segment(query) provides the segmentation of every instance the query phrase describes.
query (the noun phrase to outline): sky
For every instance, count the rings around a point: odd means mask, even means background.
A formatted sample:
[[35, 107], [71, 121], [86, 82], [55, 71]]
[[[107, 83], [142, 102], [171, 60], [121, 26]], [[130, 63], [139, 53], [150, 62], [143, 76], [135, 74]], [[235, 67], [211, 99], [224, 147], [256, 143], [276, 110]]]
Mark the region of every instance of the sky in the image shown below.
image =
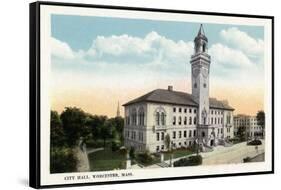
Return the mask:
[[[172, 85], [174, 90], [191, 93], [191, 71], [190, 58], [194, 51], [193, 41], [198, 32], [201, 23], [165, 21], [85, 16], [51, 15], [51, 22], [51, 109], [61, 112], [66, 106], [76, 106], [90, 113], [112, 117], [116, 115], [118, 101], [120, 102], [121, 112], [123, 114], [123, 104], [146, 93], [158, 88], [166, 89], [168, 85]], [[210, 79], [210, 96], [222, 100], [228, 100], [229, 104], [235, 108], [235, 114], [241, 113], [255, 115], [257, 111], [263, 109], [264, 91], [264, 27], [257, 26], [233, 25], [202, 23], [208, 40], [208, 52], [211, 56]]]

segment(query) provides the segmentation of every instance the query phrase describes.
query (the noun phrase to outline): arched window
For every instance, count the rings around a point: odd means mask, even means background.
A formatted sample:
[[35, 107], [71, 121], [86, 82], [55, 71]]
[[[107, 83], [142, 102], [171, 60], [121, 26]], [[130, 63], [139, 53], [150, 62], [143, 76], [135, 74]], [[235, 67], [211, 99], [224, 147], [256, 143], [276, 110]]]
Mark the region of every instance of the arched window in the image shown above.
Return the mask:
[[159, 125], [160, 125], [160, 113], [158, 111], [156, 114], [156, 124]]
[[194, 117], [194, 124], [196, 124], [196, 117]]
[[144, 116], [145, 116], [143, 107], [142, 106], [139, 110], [139, 125], [143, 126], [144, 124]]
[[184, 125], [187, 125], [187, 117], [184, 117]]
[[194, 83], [194, 88], [197, 88], [197, 83]]
[[164, 125], [165, 125], [165, 113], [163, 111], [161, 114], [161, 124]]
[[137, 113], [135, 108], [133, 108], [131, 116], [132, 118], [132, 124], [135, 125], [137, 124]]
[[161, 107], [158, 107], [155, 111], [156, 126], [157, 125], [165, 125], [166, 123], [166, 113], [164, 109], [160, 106]]
[[204, 42], [203, 47], [203, 52], [206, 52], [206, 44]]
[[173, 125], [176, 125], [176, 116], [174, 116], [173, 119]]
[[203, 130], [202, 135], [202, 137], [205, 137], [205, 132]]
[[205, 107], [202, 112], [202, 116], [203, 124], [206, 125], [207, 123], [206, 119], [207, 121], [207, 113]]
[[182, 119], [180, 115], [179, 118], [179, 125], [181, 125]]
[[192, 123], [192, 117], [189, 117], [189, 125], [193, 124]]

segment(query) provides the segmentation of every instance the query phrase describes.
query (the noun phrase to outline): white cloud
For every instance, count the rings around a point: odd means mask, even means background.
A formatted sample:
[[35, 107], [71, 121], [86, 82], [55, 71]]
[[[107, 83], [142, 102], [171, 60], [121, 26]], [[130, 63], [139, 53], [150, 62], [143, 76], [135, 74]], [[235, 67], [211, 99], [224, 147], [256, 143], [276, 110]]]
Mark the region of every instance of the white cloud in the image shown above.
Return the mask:
[[[73, 51], [67, 43], [58, 40], [54, 38], [52, 40], [52, 55], [54, 55], [53, 63], [84, 64], [83, 69], [85, 72], [85, 68], [94, 69], [96, 74], [104, 75], [105, 74], [118, 74], [126, 72], [137, 73], [153, 76], [159, 74], [158, 79], [160, 76], [169, 77], [186, 75], [190, 70], [189, 62], [194, 50], [193, 41], [186, 42], [182, 40], [176, 41], [172, 40], [161, 35], [153, 31], [144, 36], [143, 38], [131, 36], [126, 34], [117, 36], [116, 35], [108, 36], [97, 36], [88, 50]], [[236, 28], [231, 28], [226, 30], [222, 30], [221, 34], [225, 40], [232, 43], [232, 46], [225, 45], [225, 43], [217, 43], [212, 45], [209, 49], [212, 61], [212, 70], [222, 77], [226, 77], [233, 73], [233, 69], [238, 71], [253, 69], [257, 66], [257, 59], [250, 56], [253, 54], [262, 57], [263, 52], [259, 52], [261, 50], [248, 50], [245, 44], [239, 44], [235, 39], [245, 40], [252, 44], [257, 44], [251, 46], [261, 46], [258, 41], [252, 38], [245, 33], [240, 31]], [[251, 55], [247, 52], [252, 51]], [[233, 44], [237, 45], [235, 48]]]
[[54, 56], [58, 58], [67, 59], [73, 59], [75, 57], [74, 53], [68, 44], [57, 39], [52, 37], [51, 40], [51, 52], [52, 56]]
[[224, 41], [238, 48], [248, 55], [250, 57], [259, 57], [263, 55], [264, 49], [264, 41], [260, 39], [256, 39], [250, 36], [245, 32], [241, 31], [237, 28], [236, 27], [232, 27], [221, 31], [220, 34]]
[[254, 65], [251, 61], [242, 51], [235, 49], [230, 48], [227, 46], [218, 43], [213, 45], [212, 45], [210, 49], [209, 50], [210, 56], [211, 54], [212, 62], [213, 64], [217, 64], [230, 68], [237, 67], [235, 68], [242, 67], [247, 67], [254, 66]]
[[90, 58], [96, 60], [105, 60], [112, 59], [111, 61], [115, 62], [146, 63], [155, 63], [180, 62], [187, 61], [193, 51], [193, 43], [189, 42], [180, 41], [176, 42], [172, 40], [160, 35], [156, 32], [152, 31], [143, 38], [137, 37], [133, 37], [126, 34], [125, 35], [115, 36], [115, 35], [107, 37], [102, 36], [98, 36], [93, 42], [91, 49], [87, 50], [86, 55]]

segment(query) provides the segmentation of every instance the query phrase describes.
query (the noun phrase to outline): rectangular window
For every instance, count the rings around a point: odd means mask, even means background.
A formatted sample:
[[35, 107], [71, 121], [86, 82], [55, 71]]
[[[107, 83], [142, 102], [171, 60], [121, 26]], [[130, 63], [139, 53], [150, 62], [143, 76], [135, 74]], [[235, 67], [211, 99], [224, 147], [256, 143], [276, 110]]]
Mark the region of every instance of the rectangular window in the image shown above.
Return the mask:
[[192, 131], [190, 129], [189, 133], [189, 137], [192, 137]]
[[156, 149], [157, 153], [159, 150], [159, 146], [157, 146]]
[[184, 113], [187, 113], [187, 108], [184, 108]]
[[194, 113], [196, 113], [196, 109], [194, 109]]
[[183, 108], [179, 108], [179, 112], [181, 113], [182, 109]]
[[164, 145], [162, 145], [161, 148], [161, 150], [164, 150]]
[[221, 134], [223, 134], [223, 128], [221, 128]]
[[174, 106], [173, 111], [174, 112], [176, 112], [176, 108]]
[[173, 139], [177, 138], [176, 137], [176, 131], [173, 131]]
[[179, 137], [180, 139], [182, 135], [182, 131], [179, 131]]
[[173, 120], [173, 125], [176, 125], [176, 117], [174, 115]]
[[196, 134], [196, 130], [193, 131], [193, 135], [195, 138]]
[[189, 112], [190, 113], [192, 113], [192, 109], [190, 107]]
[[184, 131], [184, 138], [188, 137], [187, 136], [187, 131]]
[[159, 133], [156, 133], [156, 140], [159, 141]]
[[161, 132], [161, 140], [164, 140], [164, 132]]

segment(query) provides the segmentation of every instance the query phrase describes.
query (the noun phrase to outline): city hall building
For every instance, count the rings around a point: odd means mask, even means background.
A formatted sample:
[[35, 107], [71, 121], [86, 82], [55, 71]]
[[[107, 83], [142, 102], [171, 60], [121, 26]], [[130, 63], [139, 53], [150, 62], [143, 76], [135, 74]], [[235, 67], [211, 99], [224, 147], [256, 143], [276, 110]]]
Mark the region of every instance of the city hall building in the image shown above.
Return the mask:
[[211, 62], [211, 58], [208, 54], [208, 40], [204, 33], [203, 26], [201, 25], [198, 33], [194, 40], [195, 45], [194, 52], [190, 61], [192, 72], [191, 80], [192, 84], [192, 93], [182, 92], [174, 90], [171, 85], [166, 89], [156, 89], [128, 102], [124, 104], [125, 115], [124, 136], [125, 146], [129, 148], [133, 147], [138, 151], [148, 150], [152, 152], [164, 151], [167, 150], [165, 140], [169, 135], [171, 147], [175, 148], [192, 146], [195, 143], [199, 143], [202, 149], [225, 144], [227, 139], [233, 137], [233, 113], [234, 109], [229, 105], [227, 101], [222, 101], [209, 97], [209, 77]]

